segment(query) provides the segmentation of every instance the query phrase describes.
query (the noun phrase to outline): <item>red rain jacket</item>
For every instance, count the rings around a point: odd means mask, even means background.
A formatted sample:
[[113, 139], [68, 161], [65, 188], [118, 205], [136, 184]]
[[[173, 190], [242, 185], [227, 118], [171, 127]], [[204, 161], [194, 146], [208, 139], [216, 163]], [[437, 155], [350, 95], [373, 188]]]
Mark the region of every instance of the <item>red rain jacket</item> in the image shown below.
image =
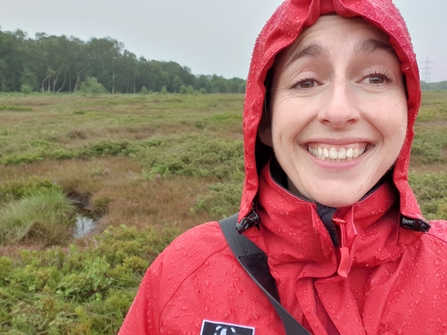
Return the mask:
[[[245, 180], [241, 204], [240, 219], [246, 216], [255, 206], [261, 222], [260, 227], [248, 229], [245, 234], [267, 254], [271, 272], [276, 281], [282, 305], [314, 335], [351, 334], [447, 334], [447, 222], [431, 220], [429, 233], [418, 231], [423, 219], [407, 180], [410, 149], [413, 136], [413, 128], [421, 98], [417, 65], [405, 24], [391, 0], [290, 0], [282, 4], [267, 23], [257, 40], [249, 73], [244, 110]], [[320, 15], [333, 12], [345, 17], [360, 16], [386, 32], [400, 60], [408, 91], [408, 129], [406, 141], [396, 163], [391, 180], [383, 184], [354, 205], [336, 211], [332, 220], [338, 226], [340, 245], [335, 247], [327, 230], [317, 213], [315, 204], [298, 198], [283, 188], [271, 176], [269, 163], [261, 170], [256, 169], [262, 158], [255, 155], [256, 135], [263, 108], [265, 88], [263, 83], [277, 53], [294, 42], [304, 27], [312, 25]], [[243, 270], [228, 246], [216, 221], [199, 226], [181, 235], [156, 259], [148, 270], [120, 331], [119, 335], [150, 334], [195, 334], [210, 335], [237, 334], [264, 335], [285, 334], [281, 321], [267, 298]], [[414, 230], [402, 228], [403, 223]]]

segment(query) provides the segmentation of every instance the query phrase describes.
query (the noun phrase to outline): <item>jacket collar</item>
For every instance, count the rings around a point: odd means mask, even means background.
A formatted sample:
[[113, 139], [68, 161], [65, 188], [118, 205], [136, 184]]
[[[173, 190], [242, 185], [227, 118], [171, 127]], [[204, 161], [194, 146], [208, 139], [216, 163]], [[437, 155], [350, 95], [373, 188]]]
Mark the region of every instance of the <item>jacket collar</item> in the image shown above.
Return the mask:
[[269, 264], [273, 269], [293, 263], [300, 273], [295, 274], [300, 277], [326, 277], [337, 273], [344, 278], [348, 274], [352, 266], [374, 266], [398, 258], [402, 252], [402, 246], [411, 243], [420, 238], [421, 234], [412, 232], [408, 233], [399, 227], [398, 193], [392, 182], [385, 182], [354, 205], [336, 210], [333, 219], [339, 239], [339, 246], [335, 246], [327, 229], [317, 213], [317, 204], [307, 200], [302, 199], [291, 193], [277, 182], [272, 176], [270, 164], [266, 164], [260, 178], [259, 206], [257, 210], [260, 220], [259, 229], [251, 228], [245, 234], [259, 246], [269, 256]]

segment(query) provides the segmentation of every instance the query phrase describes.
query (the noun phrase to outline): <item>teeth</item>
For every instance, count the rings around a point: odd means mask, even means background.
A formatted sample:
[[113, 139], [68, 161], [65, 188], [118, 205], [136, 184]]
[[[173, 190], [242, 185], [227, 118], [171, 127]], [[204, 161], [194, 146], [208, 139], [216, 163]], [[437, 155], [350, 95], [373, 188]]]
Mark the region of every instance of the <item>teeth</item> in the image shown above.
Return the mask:
[[346, 157], [346, 149], [343, 148], [339, 150], [337, 157], [339, 159], [346, 159], [347, 155]]
[[350, 159], [348, 158], [353, 158], [353, 149], [351, 148], [349, 148], [346, 153], [347, 158]]
[[337, 155], [338, 157], [336, 149], [333, 146], [329, 151], [329, 158], [332, 159], [337, 159]]
[[366, 147], [358, 148], [351, 148], [347, 149], [345, 148], [341, 148], [337, 151], [336, 147], [331, 147], [330, 149], [318, 147], [319, 148], [314, 148], [308, 147], [308, 151], [314, 156], [318, 158], [323, 160], [336, 161], [342, 161], [351, 160], [356, 158], [360, 156], [366, 151]]

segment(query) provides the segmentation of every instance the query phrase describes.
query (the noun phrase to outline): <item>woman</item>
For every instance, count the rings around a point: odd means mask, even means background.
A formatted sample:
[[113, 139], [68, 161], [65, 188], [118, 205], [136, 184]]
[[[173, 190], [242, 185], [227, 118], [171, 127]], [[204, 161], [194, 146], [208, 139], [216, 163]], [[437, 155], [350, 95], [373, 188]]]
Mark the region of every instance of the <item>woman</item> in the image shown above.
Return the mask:
[[[407, 180], [409, 158], [415, 120], [421, 98], [417, 65], [404, 21], [390, 0], [290, 0], [284, 2], [267, 23], [257, 40], [249, 73], [244, 109], [245, 181], [239, 216], [239, 230], [267, 254], [270, 271], [275, 281], [282, 306], [312, 334], [446, 334], [447, 330], [446, 298], [447, 266], [446, 221], [425, 222]], [[197, 227], [179, 237], [151, 264], [119, 334], [285, 334], [281, 320], [265, 296], [237, 262], [216, 221]]]

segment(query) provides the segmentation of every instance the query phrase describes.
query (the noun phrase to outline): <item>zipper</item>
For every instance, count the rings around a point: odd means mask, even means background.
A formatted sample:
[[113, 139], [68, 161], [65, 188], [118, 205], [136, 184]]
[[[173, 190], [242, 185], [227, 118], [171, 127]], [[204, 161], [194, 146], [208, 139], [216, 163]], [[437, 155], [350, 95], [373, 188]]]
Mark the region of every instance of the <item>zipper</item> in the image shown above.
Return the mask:
[[[337, 217], [333, 217], [333, 222], [338, 225], [340, 243], [339, 250], [339, 262], [337, 272], [339, 276], [346, 278], [351, 267], [350, 250], [350, 246], [347, 245], [348, 240], [347, 233], [348, 235], [346, 221]], [[352, 235], [353, 235], [350, 239], [352, 242], [352, 238], [357, 235], [357, 231], [355, 225], [353, 224], [351, 225], [353, 232], [352, 230]]]

